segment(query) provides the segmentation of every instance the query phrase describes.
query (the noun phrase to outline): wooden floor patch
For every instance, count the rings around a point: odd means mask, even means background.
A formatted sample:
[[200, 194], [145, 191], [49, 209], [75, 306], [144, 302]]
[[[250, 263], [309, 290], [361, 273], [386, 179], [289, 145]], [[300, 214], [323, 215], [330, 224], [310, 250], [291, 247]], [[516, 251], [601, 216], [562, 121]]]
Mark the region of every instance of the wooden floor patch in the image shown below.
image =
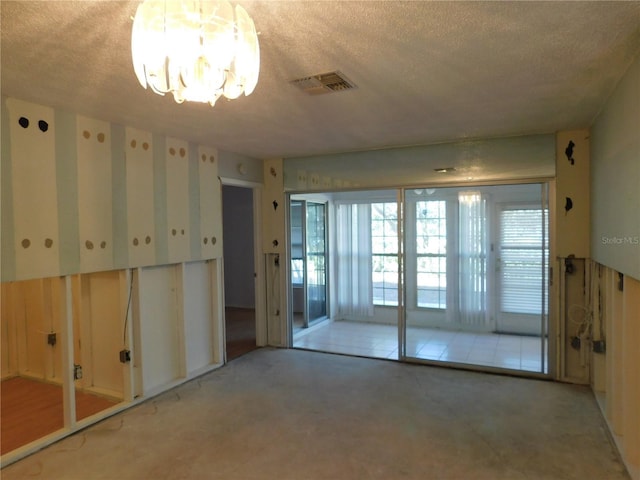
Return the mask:
[[[1, 382], [1, 399], [0, 420], [1, 424], [0, 451], [2, 455], [15, 449], [63, 428], [64, 424], [62, 388], [56, 385], [19, 377], [15, 377]], [[76, 391], [76, 417], [80, 420], [112, 406], [118, 403], [99, 396]]]

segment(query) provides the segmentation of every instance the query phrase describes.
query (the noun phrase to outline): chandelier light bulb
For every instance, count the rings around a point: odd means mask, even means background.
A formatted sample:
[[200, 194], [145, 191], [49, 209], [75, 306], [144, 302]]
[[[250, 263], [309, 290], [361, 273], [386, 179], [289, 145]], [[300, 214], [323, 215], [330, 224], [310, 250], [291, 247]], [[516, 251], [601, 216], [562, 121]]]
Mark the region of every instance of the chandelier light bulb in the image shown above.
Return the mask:
[[240, 4], [233, 8], [227, 0], [144, 0], [138, 7], [133, 23], [131, 45], [134, 70], [141, 85], [161, 95], [171, 92], [178, 103], [185, 101], [205, 102], [213, 105], [222, 96], [232, 99], [251, 94], [257, 84], [259, 73], [259, 46], [254, 22]]

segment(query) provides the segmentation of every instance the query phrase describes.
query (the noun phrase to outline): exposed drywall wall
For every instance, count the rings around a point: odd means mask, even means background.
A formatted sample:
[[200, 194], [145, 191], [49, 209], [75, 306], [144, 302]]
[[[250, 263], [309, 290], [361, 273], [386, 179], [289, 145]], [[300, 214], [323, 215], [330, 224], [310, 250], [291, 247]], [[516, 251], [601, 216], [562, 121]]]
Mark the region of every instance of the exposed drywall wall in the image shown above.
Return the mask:
[[640, 65], [640, 57], [638, 57], [621, 80], [591, 130], [591, 158], [592, 168], [591, 183], [592, 227], [591, 231], [592, 257], [598, 262], [640, 280]]
[[588, 129], [575, 130], [558, 132], [556, 136], [556, 201], [557, 211], [555, 217], [556, 247], [556, 255], [563, 258], [572, 255], [578, 258], [590, 258], [590, 248], [589, 224], [590, 216], [589, 186], [590, 164], [590, 146]]
[[222, 255], [222, 220], [218, 174], [219, 155], [215, 149], [74, 114], [16, 99], [2, 97], [2, 282], [217, 258]]

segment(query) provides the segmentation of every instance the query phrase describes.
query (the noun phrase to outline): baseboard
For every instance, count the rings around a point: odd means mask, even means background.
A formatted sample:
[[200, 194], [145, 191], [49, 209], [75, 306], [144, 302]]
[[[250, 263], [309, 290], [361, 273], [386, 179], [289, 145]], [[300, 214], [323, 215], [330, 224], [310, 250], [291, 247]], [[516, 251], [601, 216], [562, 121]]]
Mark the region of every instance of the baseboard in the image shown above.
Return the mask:
[[632, 480], [640, 480], [640, 466], [634, 466], [629, 463], [626, 458], [624, 452], [623, 438], [615, 433], [606, 415], [606, 392], [598, 392], [592, 389], [595, 398], [606, 426], [608, 435], [614, 444], [616, 448], [618, 455], [620, 458]]

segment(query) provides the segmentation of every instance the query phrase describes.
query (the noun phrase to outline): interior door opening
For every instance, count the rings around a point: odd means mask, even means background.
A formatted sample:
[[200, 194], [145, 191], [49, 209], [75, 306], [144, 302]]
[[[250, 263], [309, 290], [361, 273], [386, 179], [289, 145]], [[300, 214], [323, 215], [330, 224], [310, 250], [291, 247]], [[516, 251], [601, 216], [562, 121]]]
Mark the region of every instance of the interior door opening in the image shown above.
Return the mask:
[[244, 187], [229, 185], [222, 185], [223, 224], [224, 270], [225, 310], [225, 337], [227, 362], [257, 348], [256, 335], [255, 275], [254, 250], [254, 240], [253, 189]]

